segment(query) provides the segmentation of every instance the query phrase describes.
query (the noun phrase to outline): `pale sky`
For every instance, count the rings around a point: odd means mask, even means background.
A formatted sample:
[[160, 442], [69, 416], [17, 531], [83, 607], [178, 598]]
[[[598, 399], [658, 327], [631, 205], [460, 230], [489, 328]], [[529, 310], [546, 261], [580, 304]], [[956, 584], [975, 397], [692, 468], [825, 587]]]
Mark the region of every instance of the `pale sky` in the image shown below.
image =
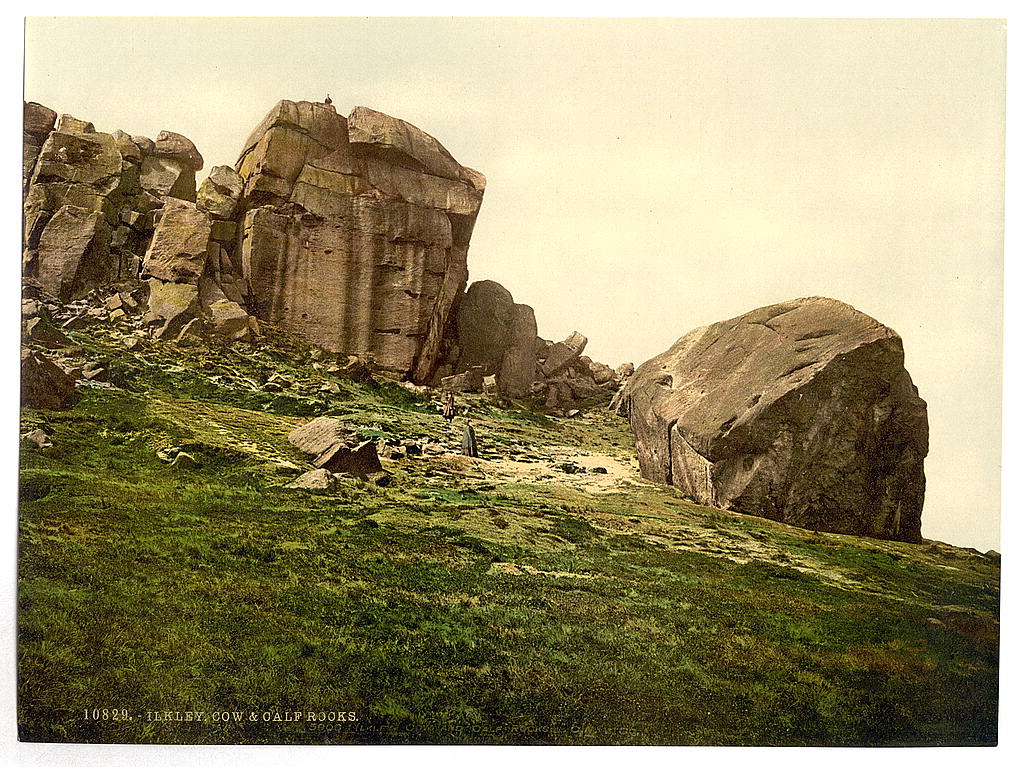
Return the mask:
[[557, 341], [577, 329], [590, 338], [586, 354], [609, 364], [645, 361], [690, 329], [786, 299], [819, 294], [843, 300], [893, 328], [903, 336], [908, 369], [929, 407], [930, 437], [923, 536], [986, 550], [999, 547], [1005, 28], [1000, 21], [926, 21], [394, 19], [31, 19], [27, 21], [25, 98], [95, 123], [97, 130], [149, 135], [166, 128], [191, 137], [210, 166], [233, 163], [249, 132], [278, 99], [322, 100], [328, 91], [341, 114], [360, 104], [406, 119], [440, 140], [457, 160], [484, 173], [489, 183], [469, 251], [470, 280], [495, 279], [536, 310], [540, 335]]

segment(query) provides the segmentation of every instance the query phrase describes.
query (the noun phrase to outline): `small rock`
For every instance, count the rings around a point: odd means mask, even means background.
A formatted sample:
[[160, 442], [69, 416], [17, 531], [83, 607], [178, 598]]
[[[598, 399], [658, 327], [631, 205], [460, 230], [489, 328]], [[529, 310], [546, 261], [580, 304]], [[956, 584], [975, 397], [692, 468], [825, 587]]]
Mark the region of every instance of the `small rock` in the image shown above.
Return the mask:
[[607, 468], [600, 466], [595, 466], [590, 469], [590, 473], [603, 474], [608, 474]]
[[335, 382], [331, 381], [327, 381], [319, 387], [319, 391], [327, 394], [338, 395], [342, 393], [341, 387]]
[[336, 485], [338, 480], [331, 472], [324, 468], [320, 468], [306, 472], [285, 486], [287, 489], [299, 489], [319, 491], [332, 490]]
[[42, 346], [52, 349], [65, 347], [71, 344], [70, 339], [54, 327], [40, 315], [28, 320], [25, 324], [25, 337]]
[[124, 342], [124, 348], [129, 351], [141, 351], [145, 346], [144, 342], [139, 338], [133, 337]]
[[403, 442], [402, 447], [404, 448], [407, 455], [418, 455], [422, 454], [423, 450], [422, 446], [415, 442]]
[[554, 466], [555, 469], [570, 474], [583, 473], [587, 470], [582, 466], [571, 461], [565, 461], [559, 463]]
[[191, 455], [185, 452], [179, 452], [170, 463], [170, 467], [177, 469], [191, 469], [199, 467], [198, 461]]
[[82, 313], [74, 316], [62, 323], [61, 329], [66, 330], [77, 330], [85, 327], [92, 323], [93, 318], [86, 313]]
[[292, 386], [293, 382], [286, 377], [278, 373], [275, 373], [267, 379], [267, 384], [274, 384], [284, 388], [288, 388]]
[[390, 485], [392, 481], [392, 475], [384, 470], [367, 475], [366, 479], [376, 485], [382, 487]]
[[52, 447], [52, 443], [48, 434], [41, 429], [36, 429], [23, 435], [22, 434], [22, 439], [36, 446], [36, 448], [41, 449]]

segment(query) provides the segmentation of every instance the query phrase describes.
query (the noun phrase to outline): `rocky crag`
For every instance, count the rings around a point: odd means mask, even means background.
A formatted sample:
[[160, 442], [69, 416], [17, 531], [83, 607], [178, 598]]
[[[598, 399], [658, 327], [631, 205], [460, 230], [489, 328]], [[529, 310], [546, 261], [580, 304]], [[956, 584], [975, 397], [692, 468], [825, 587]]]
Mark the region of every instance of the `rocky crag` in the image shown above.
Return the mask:
[[905, 368], [901, 338], [892, 330], [844, 303], [826, 298], [805, 298], [770, 306], [685, 334], [669, 350], [641, 365], [613, 402], [619, 413], [628, 417], [636, 442], [643, 477], [677, 486], [696, 501], [813, 529], [919, 543], [920, 522], [925, 486], [923, 460], [929, 447], [926, 408]]
[[632, 364], [615, 369], [584, 356], [588, 338], [576, 331], [558, 343], [538, 337], [535, 312], [494, 281], [468, 282], [467, 250], [486, 187], [483, 175], [458, 163], [437, 140], [411, 124], [361, 106], [341, 116], [330, 103], [279, 101], [245, 141], [235, 167], [218, 166], [197, 186], [204, 160], [189, 138], [165, 130], [155, 138], [97, 132], [92, 124], [29, 102], [24, 108], [24, 306], [23, 398], [44, 407], [67, 407], [75, 402], [75, 376], [102, 375], [101, 371], [69, 371], [51, 363], [45, 350], [67, 345], [63, 333], [91, 322], [116, 321], [129, 324], [135, 337], [177, 341], [208, 335], [254, 342], [268, 322], [330, 351], [447, 392], [483, 392], [499, 400], [521, 400], [566, 415], [607, 403], [617, 391], [616, 409], [629, 416], [645, 476], [676, 485], [698, 501], [814, 528], [911, 541], [919, 539], [927, 432], [926, 410], [903, 367], [901, 342], [894, 332], [839, 302], [812, 298], [767, 308], [690, 333], [632, 377]]
[[209, 333], [236, 340], [254, 340], [261, 321], [275, 324], [332, 352], [351, 355], [419, 382], [458, 391], [483, 391], [507, 398], [530, 397], [564, 411], [608, 400], [622, 375], [581, 355], [587, 339], [577, 332], [559, 344], [539, 339], [532, 307], [514, 302], [506, 290], [494, 282], [477, 282], [467, 292], [469, 242], [484, 193], [485, 176], [459, 164], [438, 141], [410, 123], [361, 106], [340, 116], [331, 103], [279, 101], [247, 139], [234, 168], [217, 165], [197, 189], [196, 176], [204, 160], [187, 137], [164, 131], [155, 139], [97, 132], [93, 125], [34, 103], [25, 104], [24, 141], [25, 228], [23, 261], [26, 281], [51, 312], [81, 300], [81, 318], [60, 312], [63, 323], [108, 319], [110, 311], [134, 315], [155, 338], [175, 340]]

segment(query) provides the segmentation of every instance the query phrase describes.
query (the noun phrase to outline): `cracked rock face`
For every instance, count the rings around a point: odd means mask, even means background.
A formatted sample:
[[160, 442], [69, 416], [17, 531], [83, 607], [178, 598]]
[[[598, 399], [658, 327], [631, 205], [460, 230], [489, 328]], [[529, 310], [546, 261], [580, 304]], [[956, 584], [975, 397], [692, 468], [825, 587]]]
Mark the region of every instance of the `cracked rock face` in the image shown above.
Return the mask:
[[337, 114], [332, 105], [281, 100], [251, 135], [236, 165], [244, 183], [239, 243], [241, 264], [251, 292], [250, 308], [260, 319], [276, 323], [329, 350], [368, 358], [385, 367], [411, 372], [418, 383], [429, 380], [438, 366], [452, 305], [467, 281], [466, 259], [470, 237], [483, 194], [483, 176], [458, 164], [437, 140], [404, 121], [358, 106], [348, 118]]
[[894, 331], [847, 305], [829, 298], [805, 298], [773, 305], [687, 333], [668, 350], [640, 366], [612, 404], [631, 421], [643, 477], [676, 486], [696, 501], [818, 530], [918, 542], [925, 485], [923, 461], [929, 447], [926, 407], [904, 366], [902, 341]]

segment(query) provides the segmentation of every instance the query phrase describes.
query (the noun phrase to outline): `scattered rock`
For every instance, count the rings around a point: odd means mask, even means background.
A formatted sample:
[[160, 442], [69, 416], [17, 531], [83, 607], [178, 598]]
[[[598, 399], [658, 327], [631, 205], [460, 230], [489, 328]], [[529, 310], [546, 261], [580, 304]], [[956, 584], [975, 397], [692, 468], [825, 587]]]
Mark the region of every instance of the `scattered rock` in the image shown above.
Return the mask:
[[38, 449], [45, 449], [53, 446], [50, 436], [44, 431], [38, 428], [22, 435], [22, 439], [33, 445]]
[[349, 447], [344, 444], [337, 444], [328, 448], [314, 460], [314, 464], [319, 468], [327, 469], [333, 473], [346, 474], [362, 478], [383, 470], [378, 457], [376, 445], [373, 441], [368, 440], [354, 447]]
[[586, 468], [577, 463], [570, 461], [565, 461], [555, 464], [554, 468], [565, 473], [573, 474], [586, 472]]
[[319, 417], [291, 431], [288, 436], [288, 441], [301, 451], [311, 455], [318, 456], [334, 445], [346, 443], [350, 436], [350, 432], [339, 419], [328, 417]]
[[544, 377], [551, 377], [565, 370], [581, 354], [587, 343], [587, 338], [578, 332], [574, 331], [564, 341], [553, 344], [548, 351], [547, 357], [541, 367]]
[[332, 490], [337, 484], [338, 480], [331, 472], [323, 468], [318, 468], [304, 473], [293, 481], [284, 486], [289, 489], [299, 489], [315, 491], [325, 491]]
[[28, 340], [50, 349], [62, 348], [71, 345], [71, 340], [59, 330], [55, 328], [44, 318], [39, 315], [26, 321], [24, 336]]
[[380, 487], [389, 486], [392, 482], [392, 475], [386, 471], [382, 470], [382, 471], [370, 473], [366, 476], [366, 480]]
[[74, 405], [81, 398], [74, 385], [74, 380], [42, 353], [34, 352], [26, 347], [21, 348], [21, 406], [39, 409], [64, 410]]
[[480, 391], [483, 386], [484, 375], [481, 368], [475, 366], [475, 368], [450, 376], [441, 379], [440, 384], [440, 388], [445, 391], [449, 391], [454, 393], [473, 392]]
[[179, 452], [170, 463], [171, 468], [178, 469], [193, 469], [199, 466], [198, 461], [190, 454], [186, 452]]

